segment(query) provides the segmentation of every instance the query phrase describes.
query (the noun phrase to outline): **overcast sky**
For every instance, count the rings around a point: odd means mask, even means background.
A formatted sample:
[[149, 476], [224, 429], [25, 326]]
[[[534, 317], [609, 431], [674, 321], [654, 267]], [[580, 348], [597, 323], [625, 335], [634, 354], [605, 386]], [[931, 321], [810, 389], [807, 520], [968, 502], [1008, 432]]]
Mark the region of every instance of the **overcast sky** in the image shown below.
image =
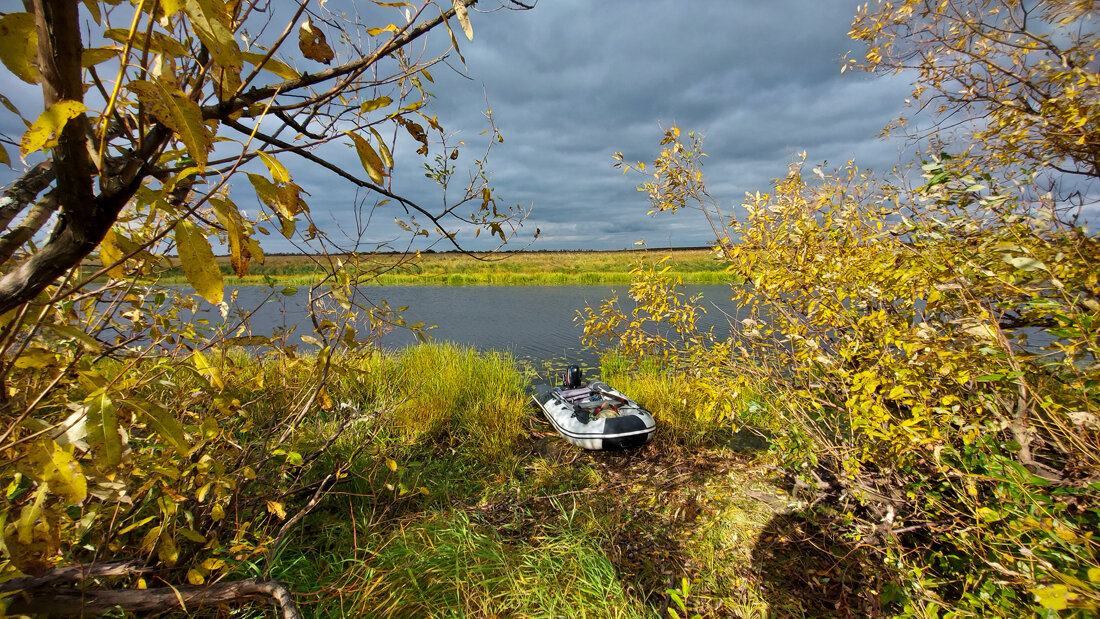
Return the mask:
[[[493, 148], [489, 164], [501, 202], [532, 209], [527, 224], [510, 247], [537, 249], [624, 249], [644, 240], [651, 247], [704, 245], [713, 239], [704, 221], [692, 213], [648, 216], [645, 196], [634, 189], [640, 179], [612, 168], [611, 154], [621, 150], [628, 160], [652, 160], [664, 129], [672, 125], [706, 135], [708, 185], [723, 205], [739, 204], [746, 191], [767, 189], [771, 179], [784, 175], [795, 154], [806, 150], [808, 162], [839, 166], [854, 157], [861, 166], [887, 171], [907, 155], [903, 144], [878, 138], [881, 128], [903, 111], [908, 88], [904, 80], [840, 72], [840, 57], [857, 46], [845, 36], [856, 4], [850, 0], [716, 0], [685, 2], [681, 0], [541, 0], [533, 11], [482, 11], [500, 6], [496, 0], [484, 0], [471, 15], [475, 37], [470, 43], [456, 30], [469, 72], [466, 78], [440, 65], [432, 70], [436, 83], [427, 86], [437, 96], [427, 114], [436, 115], [447, 130], [477, 149], [487, 100], [505, 142]], [[324, 171], [290, 164], [295, 180], [310, 193], [308, 200], [317, 225], [330, 230], [350, 226], [356, 191]], [[423, 178], [417, 156], [398, 153], [394, 190], [432, 205], [439, 193]], [[383, 241], [402, 236], [390, 215], [374, 218], [366, 240]], [[9, 76], [2, 91], [16, 101], [40, 101], [40, 91]], [[23, 129], [16, 119], [4, 111], [0, 129], [17, 140]], [[326, 151], [361, 172], [349, 147]], [[268, 252], [292, 249], [276, 234], [262, 240]], [[468, 231], [458, 238], [474, 249], [485, 248], [484, 238], [474, 241]], [[255, 199], [235, 190], [241, 208], [255, 208]], [[15, 172], [2, 171], [0, 183], [7, 184]], [[531, 242], [536, 227], [542, 232]]]
[[[645, 195], [634, 190], [641, 177], [613, 169], [611, 155], [620, 150], [628, 160], [653, 161], [664, 129], [672, 125], [705, 134], [707, 180], [713, 194], [725, 205], [739, 204], [746, 190], [766, 189], [772, 179], [785, 175], [789, 161], [804, 150], [810, 162], [842, 165], [849, 159], [885, 171], [898, 164], [903, 145], [877, 137], [884, 126], [902, 112], [909, 87], [903, 80], [840, 72], [840, 58], [856, 45], [846, 35], [855, 4], [836, 0], [782, 0], [767, 2], [741, 0], [683, 1], [541, 0], [533, 11], [473, 12], [474, 41], [459, 40], [469, 71], [469, 81], [445, 70], [434, 71], [436, 100], [433, 106], [441, 121], [474, 143], [481, 128], [486, 95], [505, 143], [494, 148], [490, 157], [494, 183], [504, 201], [533, 209], [517, 245], [523, 245], [537, 226], [542, 232], [531, 249], [623, 249], [642, 239], [652, 247], [704, 245], [714, 238], [704, 220], [693, 213], [648, 216]], [[498, 6], [493, 0], [482, 0], [486, 8]]]

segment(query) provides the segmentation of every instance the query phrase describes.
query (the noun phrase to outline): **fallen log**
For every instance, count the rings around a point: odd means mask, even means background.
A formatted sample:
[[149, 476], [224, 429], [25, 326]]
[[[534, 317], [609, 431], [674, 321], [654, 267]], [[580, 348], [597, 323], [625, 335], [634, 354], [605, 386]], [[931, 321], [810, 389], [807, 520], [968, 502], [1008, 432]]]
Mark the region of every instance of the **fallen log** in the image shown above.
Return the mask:
[[278, 606], [282, 619], [300, 619], [300, 614], [289, 591], [281, 583], [256, 579], [245, 580], [197, 586], [191, 585], [145, 589], [101, 589], [70, 587], [42, 586], [22, 588], [9, 599], [7, 615], [88, 616], [120, 611], [130, 613], [159, 612], [177, 609], [187, 611], [210, 606], [246, 603], [258, 600], [268, 600]]

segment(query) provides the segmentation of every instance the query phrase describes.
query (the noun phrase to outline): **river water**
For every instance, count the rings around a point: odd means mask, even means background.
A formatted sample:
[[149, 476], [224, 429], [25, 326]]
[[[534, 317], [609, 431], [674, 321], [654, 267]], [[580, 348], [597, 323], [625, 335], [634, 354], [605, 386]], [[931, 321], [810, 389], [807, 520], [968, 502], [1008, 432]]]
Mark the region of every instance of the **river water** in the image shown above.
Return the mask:
[[[508, 350], [517, 358], [538, 365], [576, 362], [589, 367], [596, 366], [598, 353], [581, 345], [582, 327], [574, 320], [578, 311], [588, 305], [595, 307], [617, 293], [624, 311], [633, 308], [626, 284], [615, 286], [486, 286], [464, 287], [390, 286], [361, 288], [359, 293], [375, 303], [385, 300], [391, 308], [409, 306], [403, 314], [408, 325], [418, 322], [436, 326], [426, 332], [436, 341], [449, 341], [485, 350]], [[249, 319], [252, 334], [271, 335], [274, 330], [294, 328], [290, 342], [297, 343], [300, 336], [310, 334], [313, 329], [306, 310], [308, 295], [305, 287], [288, 296], [278, 294], [264, 303], [272, 290], [258, 287], [237, 288], [236, 306], [246, 310], [259, 306]], [[688, 294], [702, 293], [707, 313], [699, 323], [702, 328], [713, 326], [719, 329], [726, 325], [730, 311], [729, 288], [722, 285], [684, 286]], [[407, 330], [396, 329], [383, 336], [382, 343], [385, 348], [399, 348], [416, 342], [415, 336]], [[204, 311], [201, 316], [213, 322], [221, 322], [214, 311]]]

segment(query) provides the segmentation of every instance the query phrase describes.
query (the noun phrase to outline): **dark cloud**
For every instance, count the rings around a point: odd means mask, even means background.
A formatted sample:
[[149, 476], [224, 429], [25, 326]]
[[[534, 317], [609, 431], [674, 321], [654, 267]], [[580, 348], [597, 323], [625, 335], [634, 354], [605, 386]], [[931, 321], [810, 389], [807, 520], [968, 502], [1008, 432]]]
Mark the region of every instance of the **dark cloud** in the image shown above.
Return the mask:
[[[864, 166], [889, 169], [899, 161], [899, 145], [877, 139], [882, 126], [901, 111], [908, 89], [904, 81], [840, 73], [840, 58], [855, 46], [846, 35], [854, 4], [832, 0], [757, 2], [738, 0], [628, 2], [624, 0], [542, 0], [533, 11], [482, 11], [499, 5], [492, 0], [484, 0], [471, 15], [476, 38], [470, 43], [456, 30], [469, 71], [466, 77], [437, 64], [431, 109], [455, 140], [468, 143], [459, 163], [468, 164], [483, 153], [486, 104], [506, 142], [495, 145], [488, 159], [495, 187], [504, 202], [534, 208], [521, 236], [529, 240], [538, 226], [542, 231], [532, 248], [626, 248], [643, 239], [655, 246], [705, 244], [711, 237], [705, 222], [689, 213], [672, 217], [648, 217], [645, 196], [634, 189], [639, 179], [611, 167], [611, 153], [622, 150], [627, 159], [651, 160], [664, 128], [674, 124], [706, 135], [708, 181], [722, 204], [736, 204], [746, 191], [766, 188], [771, 179], [784, 175], [790, 160], [804, 150], [810, 162], [840, 164], [856, 156]], [[370, 213], [361, 206], [365, 196], [327, 171], [304, 165], [290, 165], [296, 181], [307, 189], [314, 218], [321, 227], [356, 234], [356, 206], [360, 205], [360, 221]], [[428, 206], [439, 205], [439, 188], [423, 177], [422, 161], [404, 140], [398, 150], [394, 189]], [[375, 211], [365, 236], [374, 241], [402, 238], [393, 218], [406, 215], [393, 203]], [[359, 165], [352, 149], [333, 144], [320, 153], [327, 159], [356, 171]], [[244, 209], [257, 208], [244, 178], [233, 195]], [[276, 232], [265, 244], [271, 252], [292, 249]], [[466, 229], [459, 236], [478, 249], [489, 245]], [[446, 43], [445, 35], [426, 42], [426, 57]], [[8, 114], [0, 127], [11, 136], [21, 132]], [[19, 98], [35, 98], [34, 88], [17, 87]]]

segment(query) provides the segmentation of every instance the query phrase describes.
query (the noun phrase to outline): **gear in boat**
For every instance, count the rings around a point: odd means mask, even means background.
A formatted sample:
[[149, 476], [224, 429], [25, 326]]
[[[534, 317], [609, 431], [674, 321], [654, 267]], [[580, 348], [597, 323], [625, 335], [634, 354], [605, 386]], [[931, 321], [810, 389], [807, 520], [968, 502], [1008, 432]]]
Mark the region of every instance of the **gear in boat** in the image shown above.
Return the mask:
[[571, 443], [589, 450], [621, 449], [643, 445], [653, 438], [655, 431], [655, 423], [651, 414], [639, 404], [601, 381], [594, 381], [583, 386], [583, 377], [579, 366], [573, 365], [567, 369], [562, 386], [535, 385], [533, 398], [559, 434]]

